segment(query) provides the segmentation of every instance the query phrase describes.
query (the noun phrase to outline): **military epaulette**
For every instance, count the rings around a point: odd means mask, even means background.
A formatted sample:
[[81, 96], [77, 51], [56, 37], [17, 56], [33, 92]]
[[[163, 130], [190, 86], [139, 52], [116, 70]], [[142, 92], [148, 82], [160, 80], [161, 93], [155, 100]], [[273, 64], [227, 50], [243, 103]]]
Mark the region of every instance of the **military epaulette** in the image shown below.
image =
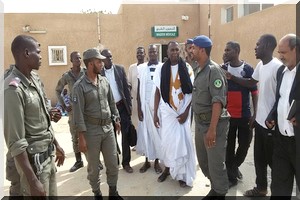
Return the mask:
[[13, 86], [18, 87], [21, 81], [21, 79], [17, 77], [15, 77], [10, 81], [9, 86]]

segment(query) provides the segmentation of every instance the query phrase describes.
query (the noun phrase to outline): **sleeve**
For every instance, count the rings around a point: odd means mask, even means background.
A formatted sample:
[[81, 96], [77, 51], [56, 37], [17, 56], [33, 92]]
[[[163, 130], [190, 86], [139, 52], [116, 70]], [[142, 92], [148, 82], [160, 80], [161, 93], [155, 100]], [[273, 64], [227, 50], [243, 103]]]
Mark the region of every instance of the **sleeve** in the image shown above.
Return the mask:
[[[245, 78], [251, 78], [254, 72], [254, 70], [250, 65], [246, 64], [245, 65], [245, 71], [246, 73]], [[257, 85], [253, 86], [255, 87], [249, 88], [249, 89], [252, 94], [257, 94], [258, 92]]]
[[12, 87], [4, 91], [4, 135], [5, 139], [8, 149], [13, 157], [18, 155], [26, 150], [28, 146], [28, 143], [25, 137], [25, 123], [24, 106], [25, 108], [24, 98], [20, 89], [16, 88], [11, 88], [14, 86], [9, 86]]
[[259, 81], [259, 73], [261, 64], [261, 60], [257, 65], [252, 75], [252, 78], [257, 81]]
[[192, 83], [193, 85], [194, 79], [194, 74], [193, 69], [190, 64], [186, 63], [187, 69], [188, 67], [188, 72]]
[[67, 83], [66, 80], [65, 75], [63, 75], [58, 82], [55, 90], [57, 99], [58, 101], [61, 105], [65, 105], [64, 102], [63, 98], [62, 98], [61, 94], [64, 88]]
[[78, 131], [87, 131], [84, 119], [84, 106], [85, 104], [84, 91], [81, 85], [79, 83], [78, 85], [74, 85], [72, 93], [73, 95], [72, 94], [73, 107], [74, 123]]
[[130, 87], [131, 89], [132, 87], [132, 68], [133, 70], [132, 64], [129, 68], [128, 73], [128, 84]]
[[227, 102], [226, 98], [227, 92], [227, 81], [222, 71], [221, 71], [222, 69], [217, 66], [213, 66], [210, 70], [209, 89], [212, 99], [212, 103], [219, 102], [225, 107]]
[[132, 105], [131, 96], [130, 92], [127, 78], [124, 67], [122, 67], [123, 81], [123, 85], [124, 93], [128, 106], [129, 106], [130, 112], [131, 114], [132, 109]]

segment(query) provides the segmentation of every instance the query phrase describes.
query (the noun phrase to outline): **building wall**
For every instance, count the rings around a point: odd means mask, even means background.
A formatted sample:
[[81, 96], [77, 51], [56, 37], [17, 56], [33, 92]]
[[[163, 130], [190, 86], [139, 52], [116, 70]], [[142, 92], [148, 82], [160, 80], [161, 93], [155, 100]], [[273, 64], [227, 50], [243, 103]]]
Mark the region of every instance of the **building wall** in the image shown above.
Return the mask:
[[[296, 5], [292, 4], [274, 6], [255, 13], [238, 18], [238, 5], [233, 5], [234, 9], [234, 14], [233, 21], [226, 23], [221, 23], [221, 8], [231, 6], [229, 5], [220, 5], [211, 5], [211, 38], [213, 42], [212, 59], [219, 63], [222, 63], [222, 57], [226, 43], [231, 40], [238, 41], [241, 46], [240, 58], [246, 61], [255, 67], [258, 62], [255, 57], [254, 50], [257, 41], [261, 35], [268, 33], [273, 34], [276, 38], [278, 42], [282, 37], [288, 33], [296, 33]], [[207, 21], [203, 20], [202, 19], [200, 27], [200, 32], [204, 34], [208, 34], [208, 28]], [[207, 17], [208, 5], [202, 5], [200, 12], [201, 16]], [[276, 47], [274, 52], [274, 56], [278, 56]]]
[[[210, 35], [214, 44], [212, 52], [212, 57], [216, 62], [221, 63], [224, 48], [227, 41], [235, 40], [241, 43], [241, 58], [247, 61], [255, 67], [257, 61], [254, 56], [254, 50], [255, 44], [260, 35], [267, 33], [271, 33], [275, 35], [277, 39], [290, 32], [295, 33], [296, 27], [296, 5], [280, 5], [246, 16], [239, 18], [237, 16], [237, 5], [234, 5], [234, 21], [225, 24], [221, 23], [221, 8], [225, 5], [191, 4], [145, 4], [141, 5], [135, 4], [125, 4], [120, 7], [119, 14], [115, 15], [109, 15], [93, 13], [94, 14], [4, 14], [4, 69], [14, 62], [10, 50], [10, 46], [14, 37], [20, 34], [29, 34], [23, 32], [22, 27], [29, 24], [33, 29], [46, 30], [46, 34], [30, 34], [38, 40], [41, 44], [42, 56], [42, 66], [39, 71], [41, 78], [45, 84], [46, 92], [53, 105], [57, 102], [54, 90], [58, 80], [64, 72], [68, 70], [71, 66], [69, 59], [69, 54], [75, 50], [82, 52], [90, 47], [109, 48], [113, 55], [114, 63], [121, 64], [128, 70], [129, 65], [136, 62], [136, 48], [143, 45], [147, 51], [148, 44], [166, 44], [173, 39], [180, 43], [184, 43], [188, 39], [200, 34]], [[67, 46], [68, 64], [64, 66], [49, 66], [48, 59], [48, 46]], [[151, 36], [151, 27], [156, 25], [175, 25], [179, 27], [179, 36], [175, 38], [155, 38]], [[183, 21], [181, 17], [183, 15], [189, 16], [189, 21]], [[211, 25], [209, 31], [208, 20], [208, 16], [209, 12], [211, 17]]]
[[[141, 5], [132, 5], [128, 4], [121, 7], [118, 15], [92, 14], [5, 14], [5, 28], [4, 33], [5, 37], [4, 52], [5, 59], [4, 64], [5, 69], [14, 62], [10, 49], [11, 43], [15, 36], [22, 34], [28, 34], [30, 33], [24, 33], [22, 28], [26, 25], [30, 25], [33, 29], [46, 30], [47, 34], [30, 34], [32, 36], [38, 40], [41, 45], [42, 65], [39, 71], [41, 78], [45, 84], [45, 91], [54, 106], [56, 102], [55, 87], [61, 75], [71, 67], [69, 59], [69, 55], [72, 51], [76, 50], [82, 53], [85, 49], [93, 47], [105, 48], [109, 48], [113, 55], [114, 63], [122, 64], [127, 69], [131, 63], [136, 62], [136, 47], [141, 46], [147, 47], [151, 43], [167, 44], [171, 40], [175, 40], [179, 42], [183, 42], [189, 37], [197, 35], [199, 31], [199, 6], [191, 5], [153, 5], [149, 4]], [[48, 59], [48, 46], [67, 46], [68, 64], [64, 66], [49, 66]], [[175, 25], [179, 27], [179, 37], [175, 38], [163, 38], [159, 39], [151, 37], [151, 27], [155, 25]], [[188, 21], [182, 21], [181, 16], [185, 14], [190, 16]], [[101, 44], [99, 46], [99, 38]]]

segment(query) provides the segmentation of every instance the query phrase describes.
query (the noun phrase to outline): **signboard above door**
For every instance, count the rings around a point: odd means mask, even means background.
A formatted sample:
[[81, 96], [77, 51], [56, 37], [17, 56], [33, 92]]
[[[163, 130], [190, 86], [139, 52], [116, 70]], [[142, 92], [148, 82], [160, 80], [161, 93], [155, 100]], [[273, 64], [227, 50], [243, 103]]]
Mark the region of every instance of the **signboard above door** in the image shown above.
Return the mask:
[[174, 25], [169, 25], [165, 26], [155, 26], [151, 28], [152, 37], [161, 38], [167, 38], [174, 37], [178, 37], [179, 33], [178, 35], [178, 27]]

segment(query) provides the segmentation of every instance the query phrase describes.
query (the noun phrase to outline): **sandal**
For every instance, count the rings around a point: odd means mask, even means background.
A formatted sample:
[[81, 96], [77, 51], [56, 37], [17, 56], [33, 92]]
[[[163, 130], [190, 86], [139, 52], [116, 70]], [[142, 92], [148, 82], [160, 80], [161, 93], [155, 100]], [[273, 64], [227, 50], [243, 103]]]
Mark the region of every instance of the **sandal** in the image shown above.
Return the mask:
[[184, 188], [185, 187], [187, 186], [186, 182], [181, 180], [179, 180], [179, 183], [180, 187]]
[[243, 195], [247, 197], [263, 197], [267, 195], [267, 190], [260, 190], [256, 187], [253, 187], [255, 188], [246, 191]]

